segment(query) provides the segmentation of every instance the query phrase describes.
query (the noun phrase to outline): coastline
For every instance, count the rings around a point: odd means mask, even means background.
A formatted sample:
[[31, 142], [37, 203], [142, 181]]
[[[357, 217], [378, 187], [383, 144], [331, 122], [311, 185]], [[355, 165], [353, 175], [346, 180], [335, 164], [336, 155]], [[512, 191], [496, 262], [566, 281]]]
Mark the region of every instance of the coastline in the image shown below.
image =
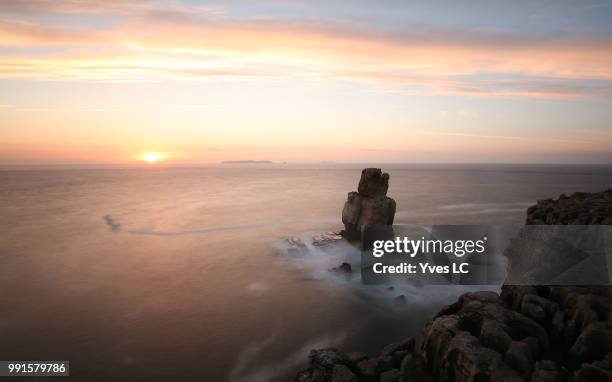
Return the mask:
[[[309, 357], [309, 367], [296, 375], [295, 382], [385, 381], [494, 381], [498, 380], [517, 381], [563, 381], [572, 378], [576, 381], [609, 381], [612, 377], [612, 289], [608, 286], [523, 286], [503, 285], [500, 295], [494, 292], [477, 292], [464, 294], [454, 303], [440, 310], [422, 330], [421, 346], [417, 347], [415, 338], [402, 339], [383, 348], [379, 354], [370, 357], [343, 352], [335, 348], [313, 349]], [[562, 195], [557, 199], [541, 200], [527, 209], [526, 225], [540, 224], [555, 225], [585, 225], [610, 224], [612, 220], [612, 189], [596, 193], [576, 193], [570, 196]]]

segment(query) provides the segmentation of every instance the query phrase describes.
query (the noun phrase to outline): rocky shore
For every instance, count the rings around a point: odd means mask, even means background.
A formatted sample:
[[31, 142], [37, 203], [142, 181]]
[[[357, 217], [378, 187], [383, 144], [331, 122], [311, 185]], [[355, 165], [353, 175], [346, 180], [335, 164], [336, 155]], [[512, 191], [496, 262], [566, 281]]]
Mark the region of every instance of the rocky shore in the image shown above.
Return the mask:
[[[346, 354], [334, 348], [312, 350], [309, 359], [309, 367], [296, 375], [295, 382], [341, 382], [378, 381], [382, 382], [417, 381], [522, 381], [545, 382], [570, 381], [612, 381], [612, 289], [608, 286], [591, 287], [537, 286], [522, 286], [504, 285], [500, 294], [492, 292], [465, 293], [454, 303], [442, 309], [422, 330], [422, 344], [417, 347], [415, 338], [409, 338], [387, 346], [377, 355], [367, 357], [362, 355]], [[526, 224], [612, 224], [612, 189], [598, 193], [577, 193], [554, 200], [543, 200], [528, 209]]]
[[577, 192], [569, 196], [563, 194], [557, 199], [553, 199], [539, 200], [536, 205], [529, 207], [527, 211], [526, 225], [533, 225], [551, 224], [562, 225], [591, 225], [595, 224], [606, 225], [612, 225], [612, 188], [605, 191], [597, 193], [591, 193]]

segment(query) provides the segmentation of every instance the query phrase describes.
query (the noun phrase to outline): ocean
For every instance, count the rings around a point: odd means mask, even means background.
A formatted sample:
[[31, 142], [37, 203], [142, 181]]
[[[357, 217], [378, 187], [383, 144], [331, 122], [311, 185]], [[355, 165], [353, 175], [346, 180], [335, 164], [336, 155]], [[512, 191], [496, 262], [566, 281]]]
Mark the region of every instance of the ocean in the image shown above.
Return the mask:
[[[392, 290], [379, 286], [362, 286], [358, 280], [334, 276], [328, 269], [341, 263], [345, 257], [358, 255], [358, 249], [341, 244], [328, 251], [310, 246], [308, 254], [296, 256], [286, 249], [286, 239], [296, 237], [306, 242], [320, 233], [341, 229], [341, 211], [348, 192], [356, 189], [362, 165], [283, 165], [279, 164], [225, 165], [202, 168], [141, 168], [0, 170], [0, 360], [68, 360], [74, 381], [287, 381], [306, 363], [308, 351], [315, 347], [334, 346], [350, 351], [374, 353], [387, 343], [418, 334], [421, 327], [436, 312], [469, 288], [439, 286]], [[397, 201], [396, 223], [418, 224], [523, 224], [527, 207], [540, 200], [578, 191], [600, 191], [612, 186], [612, 167], [596, 166], [508, 165], [392, 165], [381, 165], [391, 175], [388, 195]], [[394, 300], [400, 293], [406, 297], [405, 305]]]

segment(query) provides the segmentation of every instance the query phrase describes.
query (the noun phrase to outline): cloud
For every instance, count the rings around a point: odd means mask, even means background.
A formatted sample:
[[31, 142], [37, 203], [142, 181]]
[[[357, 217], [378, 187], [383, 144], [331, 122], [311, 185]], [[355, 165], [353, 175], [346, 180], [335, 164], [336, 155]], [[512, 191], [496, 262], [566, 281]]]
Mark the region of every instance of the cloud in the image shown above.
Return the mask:
[[540, 138], [531, 136], [518, 136], [494, 134], [465, 133], [457, 132], [437, 131], [430, 130], [420, 132], [427, 135], [434, 135], [456, 137], [461, 137], [473, 139], [503, 141], [508, 140], [529, 142], [535, 145], [540, 145], [551, 142], [564, 143], [575, 146], [588, 144], [587, 145], [599, 144], [602, 142], [592, 139], [581, 139], [552, 137], [548, 136]]
[[232, 106], [228, 104], [227, 104], [168, 104], [169, 107], [184, 108], [228, 108]]
[[398, 150], [389, 149], [373, 148], [364, 148], [360, 150], [362, 151], [373, 152], [397, 152]]
[[[545, 97], [610, 96], [612, 92], [612, 37], [603, 35], [526, 35], [518, 32], [407, 22], [400, 28], [382, 28], [379, 23], [354, 20], [335, 21], [328, 19], [284, 19], [260, 15], [238, 16], [217, 7], [175, 3], [120, 1], [101, 2], [28, 0], [18, 0], [5, 7], [13, 16], [0, 18], [0, 39], [5, 47], [33, 47], [23, 52], [0, 53], [0, 77], [57, 80], [113, 81], [214, 80], [265, 80], [283, 78], [324, 81], [356, 81], [380, 88], [435, 95], [441, 94], [481, 96]], [[58, 22], [39, 17], [58, 13], [79, 19], [79, 23]], [[96, 17], [91, 25], [82, 21]]]
[[107, 14], [138, 16], [142, 16], [160, 14], [164, 15], [179, 14], [201, 13], [212, 14], [221, 14], [220, 10], [213, 7], [193, 4], [187, 4], [178, 2], [148, 1], [120, 0], [65, 0], [61, 1], [49, 0], [12, 0], [7, 2], [3, 2], [2, 7], [5, 12], [26, 12], [41, 13], [66, 14], [70, 15]]

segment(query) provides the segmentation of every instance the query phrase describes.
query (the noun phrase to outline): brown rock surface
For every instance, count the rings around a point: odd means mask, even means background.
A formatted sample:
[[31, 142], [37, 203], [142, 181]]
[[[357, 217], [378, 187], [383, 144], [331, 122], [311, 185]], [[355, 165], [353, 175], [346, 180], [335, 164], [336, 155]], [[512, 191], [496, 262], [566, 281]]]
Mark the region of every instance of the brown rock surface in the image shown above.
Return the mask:
[[536, 205], [529, 207], [527, 211], [526, 225], [531, 225], [544, 224], [549, 225], [553, 224], [560, 225], [581, 225], [598, 224], [607, 225], [612, 224], [612, 190], [609, 189], [605, 191], [597, 193], [576, 192], [570, 196], [562, 195], [557, 199], [553, 199], [539, 200]]
[[345, 227], [341, 234], [345, 237], [351, 240], [356, 240], [361, 238], [361, 234], [364, 229], [369, 226], [382, 225], [392, 225], [394, 218], [396, 208], [396, 204], [394, 200], [386, 196], [389, 185], [389, 174], [382, 173], [381, 169], [373, 168], [367, 168], [362, 171], [358, 187], [358, 192], [349, 192], [342, 213], [342, 221]]

